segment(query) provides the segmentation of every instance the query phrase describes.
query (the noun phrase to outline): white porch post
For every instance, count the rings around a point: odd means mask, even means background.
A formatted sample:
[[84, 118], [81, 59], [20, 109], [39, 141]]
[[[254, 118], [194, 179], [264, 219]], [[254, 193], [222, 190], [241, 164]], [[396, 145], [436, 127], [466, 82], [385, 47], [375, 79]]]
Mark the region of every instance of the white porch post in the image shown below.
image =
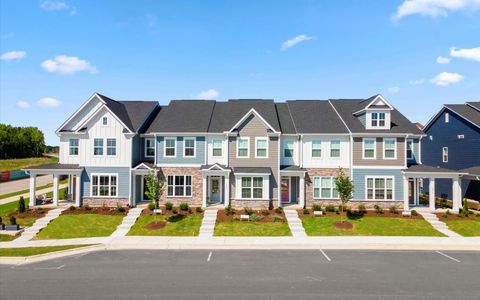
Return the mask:
[[299, 181], [299, 203], [302, 208], [303, 208], [306, 206], [305, 195], [305, 174], [304, 174], [300, 176]]
[[58, 174], [54, 174], [53, 177], [53, 204], [56, 206], [58, 206]]
[[205, 208], [207, 207], [207, 180], [206, 175], [202, 175], [202, 207]]
[[[138, 175], [132, 174], [132, 193], [131, 197], [132, 201], [131, 205], [133, 206], [136, 205], [137, 201], [136, 196], [136, 176]], [[143, 185], [143, 182], [142, 183]]]
[[81, 187], [80, 189], [81, 181], [81, 175], [79, 174], [80, 175], [76, 175], [75, 182], [76, 186], [75, 191], [75, 206], [79, 207], [80, 206], [81, 192]]
[[225, 177], [225, 193], [224, 197], [225, 201], [224, 202], [224, 206], [227, 207], [230, 205], [230, 183], [229, 178], [230, 174], [227, 174]]
[[404, 202], [403, 209], [404, 211], [408, 211], [409, 209], [409, 190], [408, 177], [405, 175], [403, 175], [403, 188]]
[[429, 209], [433, 211], [435, 210], [435, 178], [431, 177], [429, 179]]
[[35, 204], [36, 185], [36, 174], [31, 174], [30, 172], [30, 193], [29, 206], [31, 207], [35, 206], [36, 202]]
[[452, 210], [455, 212], [459, 212], [462, 201], [462, 195], [460, 182], [459, 177], [456, 177], [452, 179], [452, 197], [453, 203]]
[[68, 175], [68, 181], [67, 194], [72, 194], [72, 175]]

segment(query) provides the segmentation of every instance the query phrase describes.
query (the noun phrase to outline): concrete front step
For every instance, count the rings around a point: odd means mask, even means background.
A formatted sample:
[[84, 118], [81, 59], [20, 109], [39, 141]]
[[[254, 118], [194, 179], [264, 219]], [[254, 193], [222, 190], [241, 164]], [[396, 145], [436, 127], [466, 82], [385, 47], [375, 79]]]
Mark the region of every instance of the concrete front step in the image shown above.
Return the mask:
[[205, 211], [200, 229], [199, 234], [200, 237], [213, 237], [214, 228], [216, 223], [217, 216], [218, 210], [216, 209], [210, 209]]

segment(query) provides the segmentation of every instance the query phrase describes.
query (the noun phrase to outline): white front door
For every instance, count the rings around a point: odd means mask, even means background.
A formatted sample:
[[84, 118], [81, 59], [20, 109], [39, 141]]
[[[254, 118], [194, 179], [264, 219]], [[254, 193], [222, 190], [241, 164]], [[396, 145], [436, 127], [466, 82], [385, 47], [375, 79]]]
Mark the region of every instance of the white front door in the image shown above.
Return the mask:
[[221, 177], [210, 177], [210, 186], [209, 184], [210, 191], [209, 196], [210, 194], [209, 203], [221, 203], [222, 191]]

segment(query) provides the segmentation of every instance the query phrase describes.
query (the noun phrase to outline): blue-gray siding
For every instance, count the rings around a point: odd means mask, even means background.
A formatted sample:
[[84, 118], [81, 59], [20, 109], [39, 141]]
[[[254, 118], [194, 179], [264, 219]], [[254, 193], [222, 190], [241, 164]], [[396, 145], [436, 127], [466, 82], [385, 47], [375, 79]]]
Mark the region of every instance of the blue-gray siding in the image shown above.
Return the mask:
[[362, 124], [364, 126], [366, 126], [366, 115], [364, 112], [362, 115], [361, 113], [358, 117], [358, 119]]
[[205, 137], [201, 136], [196, 137], [195, 148], [195, 157], [183, 157], [183, 141], [184, 137], [176, 137], [177, 141], [176, 146], [176, 157], [168, 158], [170, 157], [164, 157], [164, 136], [157, 136], [157, 164], [205, 164], [205, 144], [206, 140]]
[[353, 200], [366, 200], [366, 190], [365, 192], [366, 184], [366, 177], [371, 176], [394, 176], [394, 200], [403, 201], [403, 185], [402, 170], [398, 169], [353, 169], [353, 173], [354, 191]]
[[407, 162], [410, 164], [414, 164], [419, 163], [421, 162], [420, 155], [420, 146], [419, 139], [412, 139], [413, 143], [413, 159], [408, 159], [408, 156], [407, 158]]
[[85, 167], [82, 173], [82, 197], [91, 197], [90, 190], [90, 182], [92, 173], [118, 173], [118, 179], [117, 177], [118, 182], [117, 187], [118, 185], [118, 190], [117, 197], [125, 198], [129, 197], [129, 193], [130, 179], [129, 172], [130, 168], [126, 167]]

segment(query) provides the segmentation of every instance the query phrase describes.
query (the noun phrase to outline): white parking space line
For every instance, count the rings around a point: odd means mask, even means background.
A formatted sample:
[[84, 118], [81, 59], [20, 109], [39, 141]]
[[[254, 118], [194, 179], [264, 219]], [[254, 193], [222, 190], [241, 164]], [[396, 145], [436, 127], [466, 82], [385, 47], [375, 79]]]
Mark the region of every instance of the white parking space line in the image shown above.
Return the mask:
[[457, 259], [446, 254], [439, 251], [434, 251], [437, 253], [452, 260], [456, 262], [461, 262], [461, 261]]
[[328, 261], [330, 262], [331, 260], [327, 254], [321, 249], [319, 249], [319, 250]]
[[211, 250], [208, 256], [207, 261], [208, 263], [211, 259], [212, 255], [212, 251]]

